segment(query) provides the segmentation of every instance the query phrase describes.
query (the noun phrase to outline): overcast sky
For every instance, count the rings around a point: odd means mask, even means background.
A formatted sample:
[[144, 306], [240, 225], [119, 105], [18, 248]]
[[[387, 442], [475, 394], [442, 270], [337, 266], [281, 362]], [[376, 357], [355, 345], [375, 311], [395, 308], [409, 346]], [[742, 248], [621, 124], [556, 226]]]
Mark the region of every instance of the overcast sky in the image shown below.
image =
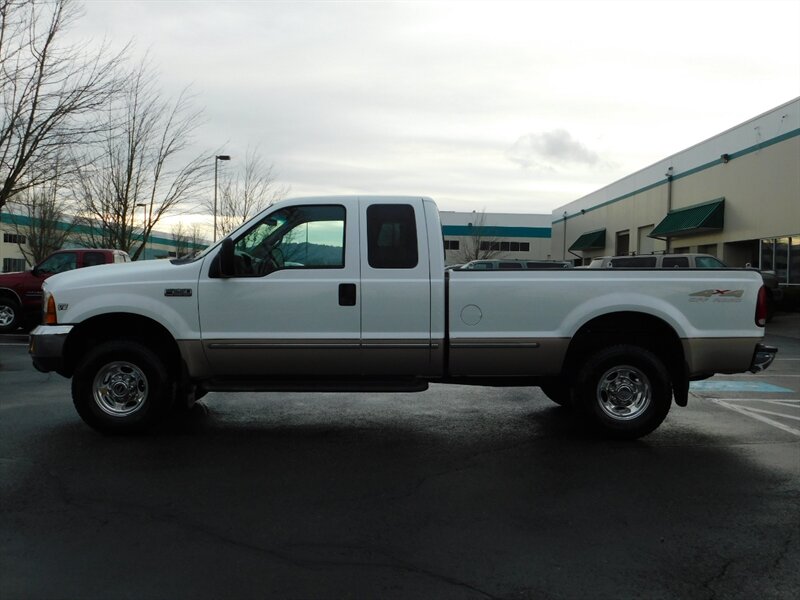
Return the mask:
[[134, 39], [136, 53], [150, 52], [166, 91], [174, 92], [190, 83], [208, 119], [199, 132], [198, 145], [243, 159], [248, 147], [258, 146], [293, 196], [357, 193], [431, 195], [444, 210], [545, 213], [790, 100], [800, 95], [800, 1], [540, 2], [128, 2], [88, 1], [74, 35], [123, 43]]

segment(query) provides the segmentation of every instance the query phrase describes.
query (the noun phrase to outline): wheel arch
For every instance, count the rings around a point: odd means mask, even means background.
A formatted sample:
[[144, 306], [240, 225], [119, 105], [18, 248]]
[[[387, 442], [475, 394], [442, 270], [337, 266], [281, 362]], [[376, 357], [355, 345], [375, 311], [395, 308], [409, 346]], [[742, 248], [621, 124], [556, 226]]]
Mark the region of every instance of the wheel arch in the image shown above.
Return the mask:
[[13, 301], [22, 307], [22, 300], [18, 294], [13, 289], [5, 287], [0, 287], [0, 299], [8, 299]]
[[62, 375], [71, 376], [80, 360], [90, 349], [103, 342], [118, 340], [132, 340], [143, 344], [160, 357], [170, 372], [182, 372], [182, 362], [179, 346], [171, 333], [162, 325], [149, 317], [128, 313], [109, 313], [90, 318], [74, 327], [66, 340], [63, 353], [65, 360]]
[[668, 369], [677, 405], [685, 406], [687, 402], [689, 377], [683, 345], [677, 332], [668, 322], [656, 316], [636, 311], [621, 311], [598, 316], [583, 324], [572, 338], [567, 352], [562, 375], [567, 376], [572, 373], [586, 360], [589, 355], [603, 348], [618, 344], [632, 344], [645, 348], [657, 356]]

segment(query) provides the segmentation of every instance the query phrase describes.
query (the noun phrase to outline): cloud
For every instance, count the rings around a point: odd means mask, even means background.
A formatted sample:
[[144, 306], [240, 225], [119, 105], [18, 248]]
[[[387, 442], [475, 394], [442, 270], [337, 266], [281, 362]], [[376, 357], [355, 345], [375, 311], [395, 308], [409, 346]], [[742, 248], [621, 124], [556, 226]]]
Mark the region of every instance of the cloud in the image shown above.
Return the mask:
[[540, 133], [530, 133], [520, 137], [506, 153], [508, 159], [526, 169], [534, 169], [547, 172], [556, 172], [561, 165], [580, 165], [595, 166], [601, 163], [599, 155], [574, 138], [569, 132], [563, 129], [556, 129]]

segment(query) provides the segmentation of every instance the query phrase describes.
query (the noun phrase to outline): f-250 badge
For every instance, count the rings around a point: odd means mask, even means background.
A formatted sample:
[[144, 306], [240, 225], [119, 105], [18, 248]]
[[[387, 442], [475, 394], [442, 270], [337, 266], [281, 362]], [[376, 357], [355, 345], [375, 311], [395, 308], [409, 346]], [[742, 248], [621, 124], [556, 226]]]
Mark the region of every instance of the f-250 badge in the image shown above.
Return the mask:
[[713, 302], [741, 302], [744, 290], [708, 289], [690, 294], [690, 302], [707, 302], [710, 300]]
[[167, 297], [192, 297], [192, 288], [166, 288], [164, 295]]

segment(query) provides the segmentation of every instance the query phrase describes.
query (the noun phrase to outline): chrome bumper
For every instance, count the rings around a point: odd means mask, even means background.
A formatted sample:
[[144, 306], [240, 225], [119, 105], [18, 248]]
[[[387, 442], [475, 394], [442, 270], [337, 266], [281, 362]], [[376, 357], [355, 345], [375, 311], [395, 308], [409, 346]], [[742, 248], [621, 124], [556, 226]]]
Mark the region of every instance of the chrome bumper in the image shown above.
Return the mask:
[[30, 334], [29, 351], [35, 368], [42, 372], [60, 371], [64, 364], [63, 347], [68, 335], [72, 329], [73, 325], [39, 325]]
[[761, 344], [757, 344], [750, 366], [749, 371], [753, 373], [758, 373], [768, 368], [772, 363], [778, 350], [778, 347], [768, 346]]

